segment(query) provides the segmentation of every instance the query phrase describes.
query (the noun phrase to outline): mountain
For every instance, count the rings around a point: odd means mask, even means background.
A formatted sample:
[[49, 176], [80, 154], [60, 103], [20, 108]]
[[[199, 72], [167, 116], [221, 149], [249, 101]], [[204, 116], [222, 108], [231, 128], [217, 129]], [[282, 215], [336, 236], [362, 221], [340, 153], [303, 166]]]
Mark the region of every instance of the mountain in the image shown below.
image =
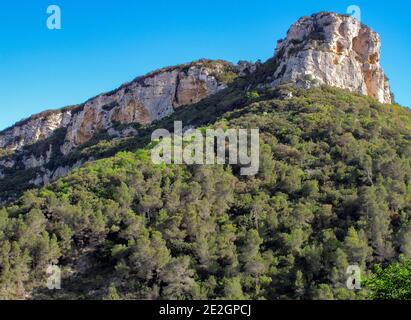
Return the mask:
[[168, 116], [180, 108], [197, 102], [224, 89], [237, 77], [247, 77], [251, 79], [250, 74], [257, 74], [254, 85], [261, 87], [273, 87], [283, 84], [292, 83], [300, 87], [308, 88], [312, 86], [325, 85], [334, 86], [373, 97], [383, 103], [392, 103], [392, 95], [384, 73], [380, 66], [380, 51], [381, 43], [378, 34], [351, 17], [332, 13], [323, 12], [309, 17], [303, 17], [290, 28], [285, 39], [278, 41], [275, 56], [263, 65], [240, 62], [237, 66], [224, 61], [203, 60], [183, 65], [161, 69], [139, 78], [111, 92], [99, 95], [80, 105], [41, 113], [22, 121], [0, 133], [0, 202], [13, 199], [30, 186], [39, 186], [56, 180], [94, 157], [75, 157], [76, 161], [66, 161], [83, 146], [99, 135], [105, 134], [112, 138], [119, 138], [132, 135], [138, 135], [137, 125], [144, 126]]
[[[299, 20], [277, 46], [276, 54], [265, 63], [240, 63], [236, 65], [221, 61], [204, 60], [160, 70], [135, 80], [110, 93], [98, 96], [81, 105], [32, 116], [1, 133], [0, 191], [4, 206], [0, 211], [0, 298], [111, 299], [356, 299], [369, 297], [367, 291], [350, 291], [346, 286], [346, 270], [349, 265], [358, 265], [366, 276], [375, 264], [392, 262], [402, 254], [411, 258], [411, 111], [392, 102], [392, 94], [379, 63], [380, 40], [377, 34], [351, 17], [323, 12]], [[255, 176], [241, 176], [237, 165], [154, 165], [150, 160], [151, 134], [157, 127], [172, 130], [175, 119], [193, 128], [260, 128], [260, 172]], [[47, 265], [57, 263], [62, 269], [62, 291], [50, 291], [44, 288]]]
[[12, 127], [3, 131], [0, 135], [0, 147], [11, 150], [20, 150], [26, 146], [48, 138], [58, 129], [66, 128], [67, 132], [61, 150], [64, 155], [68, 154], [72, 149], [90, 140], [94, 134], [100, 130], [106, 130], [113, 127], [116, 122], [126, 124], [132, 123], [147, 124], [169, 115], [176, 109], [182, 106], [192, 104], [226, 87], [228, 82], [234, 78], [240, 73], [241, 67], [232, 65], [223, 61], [202, 60], [192, 63], [158, 70], [124, 85], [114, 91], [102, 94], [89, 100], [83, 104], [54, 111], [47, 111], [31, 117], [18, 123]]
[[323, 84], [347, 89], [354, 92], [373, 97], [383, 103], [391, 103], [393, 99], [386, 76], [380, 66], [380, 50], [381, 44], [379, 35], [363, 24], [349, 16], [326, 13], [321, 13], [308, 17], [303, 17], [289, 29], [286, 39], [278, 41], [278, 45], [275, 54], [278, 65], [275, 69], [270, 85], [274, 86], [285, 83], [294, 83], [299, 86], [305, 87], [310, 86], [312, 81]]
[[[0, 133], [0, 176], [4, 200], [5, 196], [14, 196], [15, 192], [10, 190], [8, 185], [15, 185], [17, 190], [30, 185], [41, 185], [64, 175], [72, 168], [80, 166], [86, 159], [80, 159], [75, 163], [68, 166], [57, 165], [58, 159], [69, 155], [73, 150], [91, 140], [95, 135], [104, 133], [113, 138], [137, 134], [136, 125], [146, 125], [170, 115], [179, 108], [199, 101], [206, 97], [222, 90], [239, 75], [244, 75], [252, 70], [253, 66], [245, 62], [235, 65], [222, 61], [201, 60], [196, 62], [158, 70], [124, 85], [114, 91], [97, 96], [80, 105], [40, 113], [18, 123]], [[117, 130], [118, 124], [130, 126]], [[17, 185], [9, 181], [13, 180], [20, 180]]]

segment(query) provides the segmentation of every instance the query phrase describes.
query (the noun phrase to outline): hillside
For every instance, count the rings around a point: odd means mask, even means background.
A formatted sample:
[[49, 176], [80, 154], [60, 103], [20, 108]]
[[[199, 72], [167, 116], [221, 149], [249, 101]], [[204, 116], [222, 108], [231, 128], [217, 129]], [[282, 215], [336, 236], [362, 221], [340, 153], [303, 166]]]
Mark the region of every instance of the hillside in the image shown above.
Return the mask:
[[[308, 17], [303, 17], [290, 27], [285, 38], [278, 41], [274, 55], [264, 64], [258, 62], [254, 64], [242, 61], [235, 65], [221, 60], [209, 60], [205, 59], [172, 67], [163, 68], [136, 79], [110, 92], [101, 94], [79, 105], [40, 113], [18, 123], [0, 133], [0, 203], [6, 203], [21, 195], [22, 190], [52, 182], [88, 161], [99, 157], [94, 152], [87, 154], [80, 154], [85, 147], [91, 146], [102, 140], [112, 140], [135, 136], [139, 138], [143, 135], [146, 128], [192, 104], [216, 96], [212, 101], [221, 106], [221, 99], [226, 94], [238, 96], [237, 92], [233, 92], [233, 88], [241, 92], [274, 87], [288, 83], [301, 88], [307, 88], [323, 85], [337, 87], [372, 97], [383, 103], [392, 103], [393, 97], [388, 82], [380, 63], [380, 54], [381, 42], [379, 35], [363, 24], [349, 16], [326, 12], [321, 12]], [[202, 121], [199, 115], [204, 116], [202, 109], [189, 115], [188, 121], [193, 122], [192, 118]], [[211, 110], [218, 113], [225, 110]], [[226, 105], [228, 99], [223, 99]]]
[[235, 65], [219, 60], [202, 60], [157, 70], [123, 85], [117, 89], [97, 96], [79, 105], [40, 113], [17, 123], [13, 126], [0, 132], [0, 203], [14, 199], [25, 189], [31, 186], [41, 186], [67, 174], [72, 169], [78, 167], [91, 158], [80, 157], [75, 163], [65, 161], [87, 144], [94, 144], [102, 135], [112, 140], [120, 138], [139, 135], [138, 129], [169, 116], [180, 108], [197, 102], [226, 88], [236, 77], [248, 74], [252, 65], [245, 62]]
[[[299, 19], [289, 30], [285, 39], [278, 42], [276, 54], [265, 63], [241, 63], [235, 65], [222, 61], [205, 60], [159, 70], [79, 105], [33, 116], [0, 133], [0, 243], [0, 299], [366, 299], [378, 297], [385, 293], [347, 290], [347, 270], [348, 265], [359, 265], [363, 276], [368, 277], [375, 266], [401, 262], [388, 270], [394, 274], [411, 256], [411, 111], [396, 104], [379, 62], [380, 39], [377, 34], [351, 17], [328, 12]], [[186, 128], [208, 129], [258, 128], [260, 132], [260, 170], [256, 176], [242, 176], [238, 165], [154, 165], [150, 157], [152, 148], [151, 133], [158, 128], [173, 130], [174, 121], [182, 121]], [[57, 264], [62, 269], [62, 290], [52, 291], [45, 288], [47, 266]]]
[[[148, 149], [119, 153], [115, 156], [89, 163], [53, 184], [44, 188], [26, 192], [17, 202], [1, 210], [1, 297], [100, 298], [116, 297], [129, 298], [213, 299], [218, 298], [278, 299], [319, 298], [351, 299], [364, 297], [365, 291], [358, 296], [345, 288], [345, 271], [349, 264], [358, 263], [366, 274], [375, 263], [391, 261], [401, 253], [411, 255], [411, 230], [409, 226], [411, 210], [411, 112], [396, 105], [383, 105], [371, 98], [355, 95], [343, 90], [326, 87], [307, 90], [284, 87], [262, 91], [253, 98], [243, 97], [247, 102], [220, 116], [214, 122], [214, 127], [259, 127], [261, 131], [261, 171], [256, 177], [240, 177], [236, 166], [156, 166], [151, 163]], [[41, 290], [45, 266], [54, 260], [63, 267], [63, 289], [51, 296], [49, 290]], [[292, 92], [293, 98], [283, 98], [285, 92]]]

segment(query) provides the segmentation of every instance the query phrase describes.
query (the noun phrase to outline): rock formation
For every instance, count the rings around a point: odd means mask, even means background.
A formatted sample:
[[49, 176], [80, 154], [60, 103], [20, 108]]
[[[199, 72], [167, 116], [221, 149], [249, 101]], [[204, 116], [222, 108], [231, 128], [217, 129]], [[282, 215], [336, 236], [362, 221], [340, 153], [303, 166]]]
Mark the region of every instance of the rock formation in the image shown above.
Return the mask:
[[98, 130], [107, 130], [117, 123], [127, 124], [132, 123], [147, 124], [171, 114], [176, 108], [198, 102], [206, 97], [215, 93], [227, 86], [222, 76], [229, 74], [236, 75], [241, 71], [235, 66], [223, 61], [200, 60], [189, 64], [166, 68], [156, 71], [145, 76], [140, 77], [112, 92], [103, 94], [93, 98], [81, 105], [56, 111], [49, 111], [31, 117], [0, 133], [0, 148], [18, 150], [27, 145], [46, 139], [59, 128], [67, 128], [67, 133], [62, 151], [65, 155], [74, 148], [90, 140]]
[[[102, 94], [89, 100], [83, 104], [54, 111], [47, 111], [31, 117], [16, 124], [10, 128], [0, 132], [0, 184], [7, 185], [9, 178], [31, 185], [39, 185], [52, 181], [91, 159], [80, 159], [75, 163], [56, 164], [56, 158], [71, 158], [66, 156], [77, 147], [89, 141], [100, 131], [113, 138], [138, 135], [138, 131], [130, 124], [146, 125], [170, 115], [177, 109], [197, 102], [226, 88], [231, 81], [238, 76], [252, 74], [245, 83], [244, 90], [248, 90], [254, 86], [271, 87], [287, 83], [303, 87], [323, 84], [343, 88], [359, 94], [368, 95], [384, 103], [391, 103], [393, 99], [388, 83], [380, 64], [380, 40], [379, 35], [350, 16], [324, 12], [299, 19], [289, 30], [286, 39], [279, 41], [274, 57], [265, 63], [254, 64], [243, 61], [236, 65], [224, 61], [203, 60], [174, 67], [164, 68], [134, 80], [111, 92]], [[124, 124], [119, 132], [117, 124]], [[13, 179], [15, 173], [19, 175], [18, 179]]]
[[46, 111], [19, 122], [13, 126], [5, 130], [0, 133], [0, 149], [18, 150], [25, 146], [47, 138], [59, 128], [66, 127], [69, 125], [72, 116], [72, 112], [76, 108], [68, 108], [58, 111]]
[[311, 16], [301, 18], [289, 29], [286, 39], [278, 41], [275, 57], [276, 68], [269, 85], [274, 86], [285, 83], [293, 83], [299, 86], [306, 87], [316, 84], [323, 84], [338, 87], [375, 98], [383, 103], [392, 103], [392, 95], [388, 83], [380, 64], [380, 51], [381, 43], [379, 35], [366, 26], [350, 16], [333, 13], [322, 12]]
[[[188, 64], [162, 69], [136, 79], [112, 92], [100, 95], [81, 105], [57, 111], [49, 111], [31, 117], [0, 133], [0, 148], [14, 150], [18, 150], [25, 146], [47, 138], [60, 128], [67, 128], [67, 133], [61, 151], [66, 154], [76, 147], [90, 140], [97, 131], [111, 129], [114, 123], [132, 123], [147, 124], [170, 115], [176, 108], [197, 102], [204, 98], [217, 92], [227, 86], [224, 75], [231, 74], [235, 76], [246, 71], [254, 71], [256, 66], [243, 62], [236, 66], [224, 61], [202, 60]], [[350, 16], [333, 13], [322, 12], [309, 17], [300, 18], [289, 30], [286, 39], [278, 41], [274, 59], [275, 65], [274, 73], [270, 76], [266, 86], [275, 86], [286, 83], [291, 83], [304, 87], [324, 84], [347, 89], [353, 92], [371, 96], [383, 103], [392, 103], [392, 96], [388, 83], [380, 64], [380, 50], [381, 44], [379, 35]]]

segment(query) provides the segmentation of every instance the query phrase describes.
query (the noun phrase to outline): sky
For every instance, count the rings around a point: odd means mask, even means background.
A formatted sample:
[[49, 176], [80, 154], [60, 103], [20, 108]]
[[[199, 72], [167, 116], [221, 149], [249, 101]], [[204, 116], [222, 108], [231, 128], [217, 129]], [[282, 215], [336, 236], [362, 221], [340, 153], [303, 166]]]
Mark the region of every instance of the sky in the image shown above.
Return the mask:
[[[357, 5], [361, 10], [361, 20], [382, 36], [382, 65], [388, 77], [398, 103], [411, 107], [411, 87], [409, 79], [411, 72], [411, 21], [410, 17], [411, 3], [407, 0], [374, 1], [352, 0], [296, 0], [292, 1], [262, 0], [150, 0], [22, 0], [16, 1], [2, 0], [0, 4], [0, 130], [34, 113], [80, 103], [100, 93], [112, 90], [138, 76], [162, 67], [183, 63], [203, 58], [222, 59], [234, 62], [241, 60], [255, 61], [259, 59], [264, 61], [273, 55], [277, 40], [285, 37], [288, 28], [300, 17], [322, 11], [345, 13], [350, 5]], [[61, 30], [48, 30], [46, 22], [48, 18], [47, 7], [51, 5], [58, 5], [61, 9]]]

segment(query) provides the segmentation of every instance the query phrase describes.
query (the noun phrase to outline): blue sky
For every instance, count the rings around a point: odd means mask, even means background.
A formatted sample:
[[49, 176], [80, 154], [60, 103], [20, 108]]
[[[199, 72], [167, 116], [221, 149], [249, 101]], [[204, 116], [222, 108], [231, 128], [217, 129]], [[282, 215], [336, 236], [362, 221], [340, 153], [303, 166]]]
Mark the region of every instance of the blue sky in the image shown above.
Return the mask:
[[[361, 9], [362, 21], [380, 33], [383, 42], [382, 55], [382, 64], [389, 78], [398, 103], [411, 107], [411, 88], [409, 78], [411, 71], [411, 35], [410, 2], [395, 0], [388, 1], [332, 0], [277, 1], [273, 0], [216, 0], [193, 1], [183, 0], [99, 0], [21, 0], [17, 1], [1, 0], [0, 8], [0, 129], [10, 126], [16, 121], [43, 110], [57, 108], [82, 102], [99, 93], [111, 90], [135, 77], [164, 66], [179, 64], [201, 58], [224, 59], [233, 62], [240, 60], [265, 60], [273, 54], [277, 40], [284, 37], [290, 25], [302, 16], [325, 10], [344, 13], [349, 5], [358, 5]], [[46, 8], [53, 4], [60, 5], [62, 12], [62, 30], [48, 30], [46, 26], [47, 15]]]

